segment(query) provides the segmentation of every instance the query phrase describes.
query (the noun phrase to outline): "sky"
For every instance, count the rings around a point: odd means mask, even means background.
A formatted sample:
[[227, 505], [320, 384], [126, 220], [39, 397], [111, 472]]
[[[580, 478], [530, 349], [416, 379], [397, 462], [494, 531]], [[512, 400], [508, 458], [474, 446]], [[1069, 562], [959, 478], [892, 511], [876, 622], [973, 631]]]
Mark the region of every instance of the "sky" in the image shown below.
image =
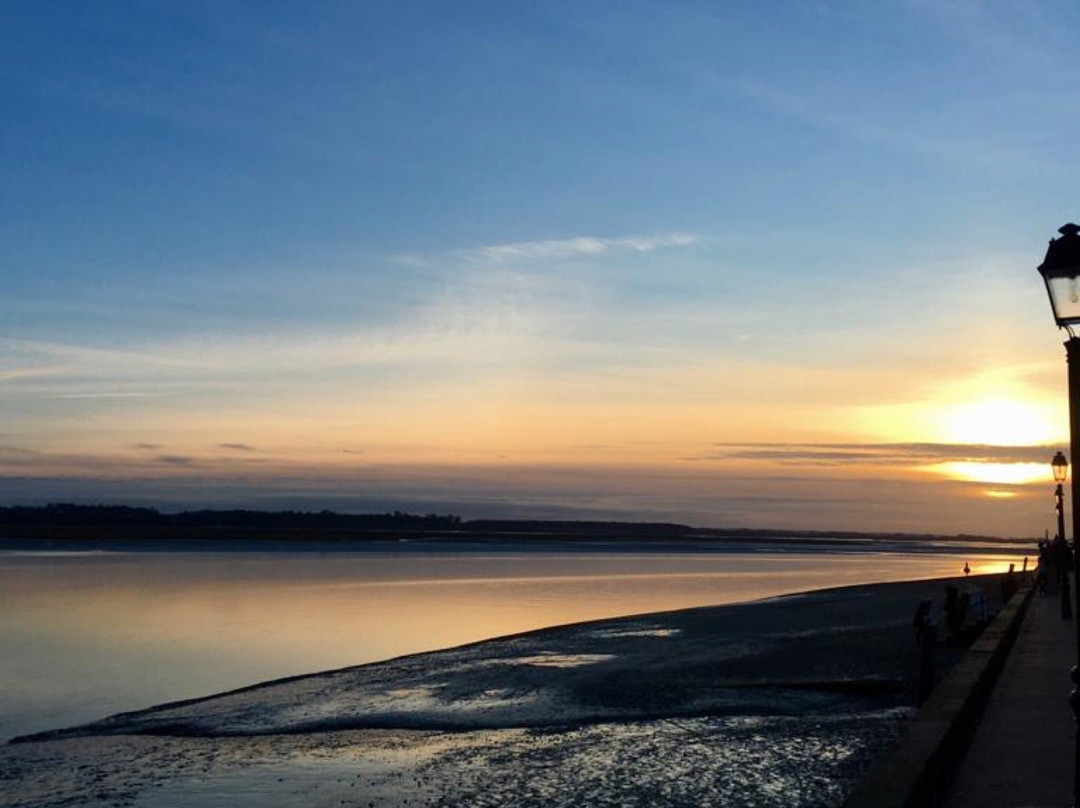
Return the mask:
[[14, 0], [0, 14], [0, 503], [115, 502], [163, 507], [331, 508], [354, 513], [395, 509], [486, 517], [668, 520], [704, 526], [1037, 535], [1054, 528], [1049, 460], [1068, 440], [1064, 353], [1036, 267], [1059, 226], [1077, 218], [1075, 141], [1080, 122], [1075, 2], [971, 0], [864, 0], [787, 3], [725, 2], [261, 2]]

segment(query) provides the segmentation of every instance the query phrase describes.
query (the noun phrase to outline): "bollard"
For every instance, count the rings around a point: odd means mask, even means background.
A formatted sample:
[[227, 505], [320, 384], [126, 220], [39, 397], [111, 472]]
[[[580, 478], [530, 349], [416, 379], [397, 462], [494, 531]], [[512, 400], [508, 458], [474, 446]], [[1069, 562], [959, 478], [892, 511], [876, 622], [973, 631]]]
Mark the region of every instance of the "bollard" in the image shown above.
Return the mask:
[[936, 662], [937, 622], [933, 612], [933, 605], [931, 599], [924, 599], [918, 606], [913, 621], [913, 626], [915, 630], [915, 640], [919, 655], [918, 664], [919, 675], [918, 704], [924, 703], [934, 688]]
[[1060, 587], [1061, 597], [1061, 615], [1063, 620], [1071, 620], [1072, 616], [1070, 582], [1070, 576], [1068, 570], [1064, 570], [1061, 575]]
[[937, 626], [934, 622], [930, 622], [920, 630], [919, 652], [919, 693], [918, 704], [923, 704], [929, 697], [934, 688], [936, 665]]

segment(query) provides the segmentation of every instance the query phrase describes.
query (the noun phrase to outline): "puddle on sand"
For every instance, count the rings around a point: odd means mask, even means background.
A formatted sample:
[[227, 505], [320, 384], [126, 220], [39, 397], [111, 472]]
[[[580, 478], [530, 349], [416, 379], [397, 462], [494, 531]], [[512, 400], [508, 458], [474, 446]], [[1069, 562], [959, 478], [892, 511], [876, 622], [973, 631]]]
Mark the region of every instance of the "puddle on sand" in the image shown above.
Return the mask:
[[680, 808], [691, 806], [727, 806], [731, 808], [802, 808], [838, 804], [869, 761], [892, 742], [902, 710], [841, 717], [755, 717], [670, 720], [602, 725], [562, 732], [526, 731], [516, 737], [472, 747], [456, 755], [453, 750], [433, 761], [431, 767], [451, 789], [437, 805], [476, 808], [576, 808], [581, 805]]
[[441, 794], [433, 785], [416, 776], [407, 768], [399, 768], [376, 762], [305, 761], [300, 763], [258, 765], [213, 776], [176, 780], [162, 787], [142, 793], [139, 798], [127, 804], [131, 808], [237, 808], [241, 806], [268, 808], [339, 808], [343, 806], [376, 806], [383, 808], [432, 805]]
[[681, 633], [681, 630], [676, 628], [644, 627], [645, 628], [603, 629], [591, 632], [591, 636], [601, 639], [638, 638], [649, 637], [663, 638], [675, 636]]
[[363, 806], [367, 808], [411, 808], [435, 804], [442, 791], [439, 784], [420, 772], [419, 768], [446, 746], [445, 742], [425, 737], [420, 743], [388, 748], [368, 749], [361, 745], [335, 749], [317, 749], [278, 760], [261, 762], [226, 770], [176, 778], [163, 785], [141, 792], [136, 799], [122, 803], [129, 808], [294, 808], [340, 808], [344, 806]]
[[595, 664], [615, 658], [613, 654], [564, 654], [552, 652], [503, 660], [499, 661], [504, 664], [515, 665], [527, 665], [544, 667], [571, 668]]

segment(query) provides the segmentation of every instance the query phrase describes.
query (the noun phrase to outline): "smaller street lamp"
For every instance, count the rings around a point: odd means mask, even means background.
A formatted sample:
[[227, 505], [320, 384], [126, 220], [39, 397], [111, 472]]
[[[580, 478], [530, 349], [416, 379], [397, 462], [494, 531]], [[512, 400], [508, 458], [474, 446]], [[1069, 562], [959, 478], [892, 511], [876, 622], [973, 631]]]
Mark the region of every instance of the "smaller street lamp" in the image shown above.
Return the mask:
[[1064, 499], [1063, 484], [1067, 480], [1068, 468], [1068, 461], [1063, 452], [1058, 451], [1052, 461], [1053, 477], [1056, 483], [1055, 497], [1057, 521], [1057, 533], [1062, 541], [1066, 541], [1063, 500]]
[[1052, 461], [1053, 476], [1060, 490], [1062, 484], [1067, 479], [1068, 465], [1068, 461], [1063, 452], [1058, 451], [1055, 455]]
[[1051, 464], [1056, 485], [1055, 498], [1057, 521], [1057, 538], [1052, 548], [1055, 557], [1051, 567], [1060, 578], [1061, 612], [1063, 619], [1072, 619], [1071, 596], [1069, 582], [1069, 564], [1065, 562], [1071, 555], [1065, 535], [1064, 516], [1064, 499], [1063, 484], [1067, 478], [1068, 468], [1068, 461], [1064, 454], [1060, 451], [1055, 454]]
[[1064, 497], [1063, 484], [1067, 478], [1068, 468], [1068, 461], [1063, 452], [1058, 451], [1052, 461], [1053, 478], [1057, 484], [1055, 493], [1058, 535], [1062, 541], [1066, 541], [1063, 501]]

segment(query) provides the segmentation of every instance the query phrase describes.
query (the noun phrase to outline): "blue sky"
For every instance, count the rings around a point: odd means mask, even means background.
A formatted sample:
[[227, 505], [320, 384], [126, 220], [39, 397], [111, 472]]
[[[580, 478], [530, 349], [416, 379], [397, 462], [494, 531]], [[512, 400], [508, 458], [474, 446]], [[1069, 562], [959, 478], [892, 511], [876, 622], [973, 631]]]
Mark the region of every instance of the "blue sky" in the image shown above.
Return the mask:
[[[1049, 446], [1064, 437], [1061, 350], [1034, 267], [1057, 226], [1076, 217], [1073, 147], [1080, 120], [1072, 37], [1080, 10], [1065, 2], [724, 3], [385, 3], [13, 2], [0, 11], [3, 295], [0, 301], [0, 500], [135, 499], [169, 505], [336, 502], [341, 509], [435, 504], [480, 515], [527, 513], [679, 518], [708, 524], [1037, 532], [1045, 519], [1041, 489], [925, 472], [961, 444]], [[891, 466], [860, 461], [822, 470], [821, 455], [797, 450], [779, 474], [716, 446], [938, 443], [939, 453]], [[868, 507], [850, 480], [891, 481], [904, 490]], [[993, 450], [970, 449], [973, 461], [999, 460]]]

